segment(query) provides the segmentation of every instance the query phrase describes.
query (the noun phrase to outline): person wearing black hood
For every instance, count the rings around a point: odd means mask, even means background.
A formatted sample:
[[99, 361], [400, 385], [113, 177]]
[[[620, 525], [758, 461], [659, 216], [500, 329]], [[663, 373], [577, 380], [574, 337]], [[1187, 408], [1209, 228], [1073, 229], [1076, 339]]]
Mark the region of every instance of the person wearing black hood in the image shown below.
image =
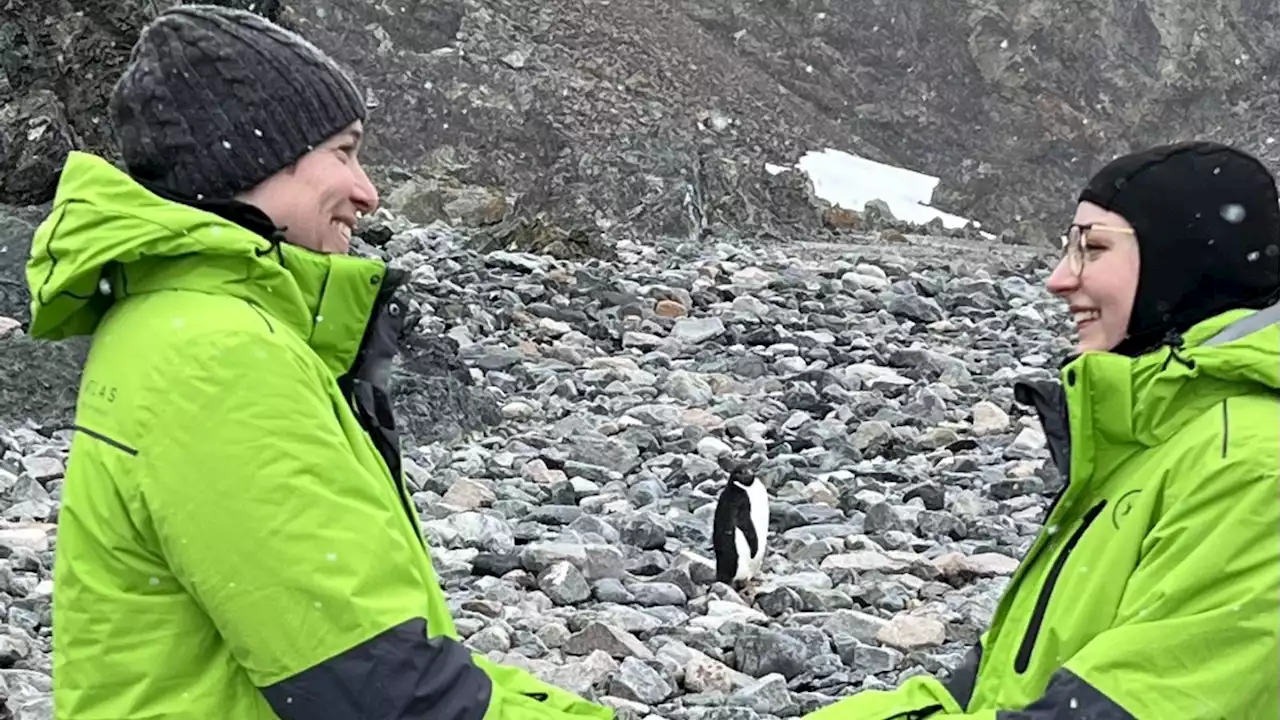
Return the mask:
[[1039, 412], [1053, 460], [1066, 483], [1049, 508], [1041, 530], [1011, 579], [987, 629], [945, 681], [926, 675], [912, 677], [893, 690], [860, 692], [811, 713], [808, 720], [1066, 720], [1193, 719], [1272, 720], [1280, 716], [1280, 204], [1273, 175], [1253, 156], [1220, 143], [1197, 141], [1165, 145], [1122, 156], [1103, 167], [1081, 192], [1061, 260], [1046, 285], [1071, 308], [1080, 340], [1055, 381], [1021, 382], [1014, 396]]

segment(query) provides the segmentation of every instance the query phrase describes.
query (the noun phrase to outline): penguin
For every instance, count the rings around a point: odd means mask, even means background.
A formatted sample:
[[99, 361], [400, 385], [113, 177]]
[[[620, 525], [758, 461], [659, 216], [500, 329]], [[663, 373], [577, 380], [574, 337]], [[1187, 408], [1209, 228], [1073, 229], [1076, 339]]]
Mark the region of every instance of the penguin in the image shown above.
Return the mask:
[[768, 497], [765, 484], [753, 473], [758, 463], [738, 463], [725, 459], [720, 464], [728, 473], [728, 478], [716, 501], [711, 536], [715, 562], [687, 550], [682, 555], [714, 570], [716, 580], [732, 587], [750, 589], [752, 582], [761, 570], [767, 546], [769, 517]]
[[717, 581], [730, 585], [749, 582], [761, 571], [768, 538], [769, 511], [767, 492], [763, 482], [744, 466], [739, 466], [732, 471], [718, 498], [714, 513], [712, 539], [715, 561]]

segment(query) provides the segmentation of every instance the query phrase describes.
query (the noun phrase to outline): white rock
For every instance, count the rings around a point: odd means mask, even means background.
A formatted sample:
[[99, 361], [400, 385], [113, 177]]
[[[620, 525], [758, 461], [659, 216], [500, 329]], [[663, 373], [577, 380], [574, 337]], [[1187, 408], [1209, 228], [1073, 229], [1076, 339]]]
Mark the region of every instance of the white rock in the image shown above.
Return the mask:
[[1010, 428], [1010, 419], [1008, 414], [998, 406], [991, 402], [984, 399], [973, 406], [973, 433], [980, 436], [1004, 432]]
[[669, 336], [673, 339], [689, 344], [699, 344], [723, 335], [727, 330], [721, 318], [714, 317], [688, 317], [677, 320], [673, 326]]
[[697, 452], [704, 457], [712, 459], [717, 459], [733, 452], [733, 448], [720, 439], [713, 436], [706, 436], [699, 440], [696, 446]]
[[907, 613], [900, 613], [878, 632], [877, 639], [884, 644], [906, 652], [923, 648], [939, 646], [946, 642], [946, 628], [944, 623], [936, 617], [924, 615], [915, 615]]

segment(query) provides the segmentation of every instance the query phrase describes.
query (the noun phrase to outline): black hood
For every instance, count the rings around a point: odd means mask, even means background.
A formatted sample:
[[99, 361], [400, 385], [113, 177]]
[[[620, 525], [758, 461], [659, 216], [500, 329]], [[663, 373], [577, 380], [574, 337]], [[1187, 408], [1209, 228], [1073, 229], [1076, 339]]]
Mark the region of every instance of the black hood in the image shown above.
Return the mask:
[[1112, 352], [1133, 356], [1147, 352], [1171, 338], [1175, 339], [1196, 323], [1233, 308], [1261, 308], [1274, 302], [1280, 289], [1280, 206], [1274, 177], [1257, 159], [1239, 150], [1217, 143], [1196, 141], [1165, 145], [1120, 157], [1099, 170], [1079, 196], [1079, 201], [1089, 201], [1124, 217], [1135, 228], [1140, 254], [1139, 278], [1127, 336]]

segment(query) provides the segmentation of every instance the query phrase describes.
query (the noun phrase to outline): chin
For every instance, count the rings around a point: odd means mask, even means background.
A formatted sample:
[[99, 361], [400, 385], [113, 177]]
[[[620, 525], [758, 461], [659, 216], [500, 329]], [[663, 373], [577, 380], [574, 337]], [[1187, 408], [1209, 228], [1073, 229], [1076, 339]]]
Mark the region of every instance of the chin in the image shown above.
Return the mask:
[[1110, 342], [1104, 339], [1092, 339], [1088, 341], [1082, 341], [1077, 344], [1077, 353], [1092, 352], [1110, 352], [1120, 341]]
[[316, 252], [324, 254], [343, 254], [347, 253], [350, 246], [349, 243], [339, 240], [330, 240], [317, 243], [312, 247]]
[[1109, 350], [1111, 346], [1107, 345], [1105, 341], [1099, 338], [1093, 337], [1088, 338], [1082, 338], [1077, 344], [1076, 349], [1077, 353], [1094, 352], [1103, 352]]

